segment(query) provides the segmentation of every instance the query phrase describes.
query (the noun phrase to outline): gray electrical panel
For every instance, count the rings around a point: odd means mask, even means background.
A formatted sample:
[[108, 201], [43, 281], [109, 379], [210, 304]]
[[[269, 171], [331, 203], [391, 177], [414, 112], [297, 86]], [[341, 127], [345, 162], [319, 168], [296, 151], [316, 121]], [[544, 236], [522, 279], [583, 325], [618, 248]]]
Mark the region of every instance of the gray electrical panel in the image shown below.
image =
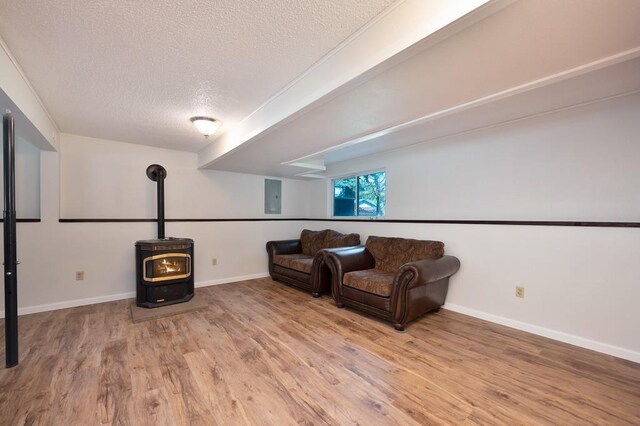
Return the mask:
[[281, 181], [272, 179], [265, 179], [265, 214], [281, 214]]

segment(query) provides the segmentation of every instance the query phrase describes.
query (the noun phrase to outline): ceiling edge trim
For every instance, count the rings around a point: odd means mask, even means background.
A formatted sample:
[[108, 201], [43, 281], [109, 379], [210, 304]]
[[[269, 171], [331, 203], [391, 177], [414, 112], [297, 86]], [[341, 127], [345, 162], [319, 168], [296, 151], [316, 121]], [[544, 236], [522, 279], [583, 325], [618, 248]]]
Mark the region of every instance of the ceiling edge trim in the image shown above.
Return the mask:
[[354, 40], [406, 1], [407, 0], [398, 0], [388, 7], [381, 13], [376, 16], [352, 34], [314, 63], [301, 74], [271, 96], [242, 120], [243, 121], [248, 120], [262, 109], [272, 102], [301, 81], [322, 64], [326, 62], [339, 52]]
[[0, 36], [0, 62], [4, 62], [3, 72], [0, 75], [0, 87], [14, 104], [19, 108], [21, 113], [30, 121], [50, 146], [41, 148], [57, 151], [59, 148], [59, 128], [30, 82], [16, 59], [2, 38]]
[[[282, 163], [287, 164], [295, 163], [302, 164], [312, 161], [316, 161], [316, 157], [320, 156], [332, 151], [367, 142], [371, 140], [407, 129], [411, 127], [471, 109], [547, 86], [551, 84], [566, 80], [640, 57], [640, 46], [585, 64], [516, 86], [495, 93], [444, 109], [371, 133], [349, 140], [329, 148]], [[581, 106], [591, 103], [599, 102], [620, 96], [624, 96], [635, 92], [629, 92], [573, 105], [522, 117], [504, 122], [465, 131], [461, 134], [475, 131], [479, 129], [492, 127], [540, 115]], [[454, 135], [444, 135], [432, 140], [453, 136]]]
[[640, 93], [640, 89], [626, 92], [591, 100], [586, 101], [567, 106], [557, 108], [546, 111], [530, 114], [520, 117], [492, 124], [485, 125], [445, 135], [429, 138], [406, 146], [394, 148], [386, 152], [392, 152], [442, 140], [462, 136], [473, 133], [502, 127], [535, 118], [570, 110], [625, 97], [635, 95]]

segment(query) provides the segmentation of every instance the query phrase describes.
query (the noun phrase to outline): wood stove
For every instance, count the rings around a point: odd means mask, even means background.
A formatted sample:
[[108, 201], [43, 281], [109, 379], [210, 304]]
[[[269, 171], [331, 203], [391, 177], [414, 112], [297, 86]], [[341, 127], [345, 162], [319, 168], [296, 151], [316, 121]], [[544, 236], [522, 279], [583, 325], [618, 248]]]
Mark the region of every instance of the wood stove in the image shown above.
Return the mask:
[[161, 165], [153, 164], [147, 168], [146, 174], [149, 178], [157, 183], [158, 239], [136, 241], [135, 245], [136, 249], [136, 304], [141, 307], [152, 308], [189, 301], [194, 294], [193, 260], [194, 250], [194, 241], [186, 238], [165, 238], [164, 231], [165, 226], [164, 211], [164, 180], [168, 174]]
[[164, 238], [166, 239], [138, 240], [135, 245], [136, 251], [137, 306], [150, 308], [188, 301], [194, 296], [194, 281], [192, 272], [193, 264], [193, 240], [182, 238]]

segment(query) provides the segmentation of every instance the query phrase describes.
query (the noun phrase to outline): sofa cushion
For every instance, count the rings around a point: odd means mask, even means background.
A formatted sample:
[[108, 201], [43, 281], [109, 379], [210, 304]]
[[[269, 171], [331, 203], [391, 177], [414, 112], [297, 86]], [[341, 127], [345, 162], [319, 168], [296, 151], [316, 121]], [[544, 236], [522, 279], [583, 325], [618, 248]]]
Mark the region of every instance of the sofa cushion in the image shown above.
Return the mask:
[[432, 259], [444, 256], [444, 243], [439, 241], [421, 240], [387, 237], [370, 236], [367, 240], [366, 245], [367, 250], [371, 253], [375, 260], [375, 268], [387, 272], [396, 272], [404, 263], [425, 259]]
[[360, 239], [359, 234], [355, 233], [347, 234], [343, 234], [333, 230], [327, 230], [326, 236], [324, 242], [323, 248], [331, 248], [352, 246], [356, 246], [360, 244]]
[[330, 248], [359, 245], [360, 241], [359, 234], [343, 234], [333, 230], [327, 229], [320, 231], [311, 231], [306, 229], [302, 231], [300, 239], [303, 254], [313, 256], [320, 250], [326, 248]]
[[313, 257], [303, 254], [290, 254], [288, 255], [278, 255], [274, 256], [273, 263], [289, 269], [291, 269], [303, 272], [310, 274], [312, 269]]
[[301, 233], [300, 237], [302, 248], [302, 253], [309, 256], [314, 256], [319, 250], [323, 248], [324, 243], [326, 236], [326, 230], [318, 231], [313, 231], [305, 229]]
[[344, 274], [343, 279], [343, 284], [356, 289], [384, 297], [390, 297], [393, 285], [394, 273], [382, 271], [377, 269], [368, 269], [366, 270], [354, 271]]

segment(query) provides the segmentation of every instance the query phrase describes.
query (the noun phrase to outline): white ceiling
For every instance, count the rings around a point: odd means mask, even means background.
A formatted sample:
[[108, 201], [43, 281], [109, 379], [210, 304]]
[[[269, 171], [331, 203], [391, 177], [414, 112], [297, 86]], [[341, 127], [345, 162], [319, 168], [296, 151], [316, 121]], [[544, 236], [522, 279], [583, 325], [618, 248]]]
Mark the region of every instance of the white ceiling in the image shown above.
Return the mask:
[[198, 152], [208, 143], [187, 120], [193, 115], [210, 115], [221, 119], [227, 129], [247, 116], [335, 47], [387, 8], [395, 0], [244, 0], [98, 0], [87, 1], [65, 0], [0, 0], [0, 34], [62, 132], [127, 142]]
[[[308, 172], [319, 177], [327, 164], [460, 133], [640, 89], [640, 0], [451, 0], [249, 1], [152, 1], [0, 0], [0, 33], [62, 132], [198, 152], [201, 167], [282, 177], [303, 176]], [[187, 120], [192, 115], [212, 115], [223, 120], [225, 127], [206, 141]]]

